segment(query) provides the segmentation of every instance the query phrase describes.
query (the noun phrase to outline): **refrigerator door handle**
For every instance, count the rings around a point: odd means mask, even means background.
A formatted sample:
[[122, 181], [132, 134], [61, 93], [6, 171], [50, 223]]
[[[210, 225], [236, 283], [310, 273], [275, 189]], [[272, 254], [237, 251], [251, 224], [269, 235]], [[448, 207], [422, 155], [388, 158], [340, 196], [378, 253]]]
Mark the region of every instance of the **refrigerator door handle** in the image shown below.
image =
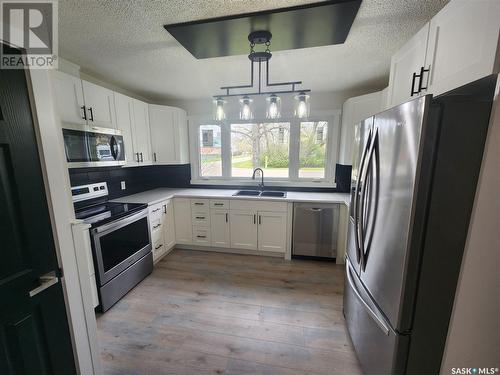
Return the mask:
[[364, 214], [366, 199], [365, 194], [367, 185], [366, 180], [368, 176], [373, 156], [377, 147], [378, 137], [378, 127], [374, 133], [373, 139], [372, 143], [368, 152], [368, 156], [366, 165], [364, 181], [363, 185], [361, 189], [360, 196], [361, 201], [359, 206], [357, 207], [359, 210], [358, 214], [359, 216], [358, 225], [358, 229], [357, 233], [359, 237], [358, 240], [360, 252], [361, 264], [361, 268], [364, 270], [366, 267], [366, 258], [365, 247], [364, 218]]
[[[354, 203], [354, 223], [356, 252], [357, 259], [358, 265], [361, 261], [361, 257], [362, 255], [360, 250], [360, 246], [358, 233], [359, 229], [358, 223], [359, 219], [358, 214], [358, 210], [360, 187], [360, 183], [362, 180], [364, 165], [366, 157], [369, 147], [371, 143], [371, 137], [372, 131], [370, 130], [368, 134], [367, 141], [362, 153], [360, 166], [359, 169], [359, 175], [356, 183], [354, 200], [353, 205]], [[364, 179], [363, 184], [364, 186]]]
[[363, 298], [357, 288], [352, 278], [352, 274], [351, 267], [352, 267], [347, 259], [346, 266], [346, 270], [347, 278], [349, 285], [353, 291], [356, 296], [365, 308], [369, 315], [375, 322], [383, 332], [387, 337], [390, 331], [388, 326], [385, 323], [375, 312]]

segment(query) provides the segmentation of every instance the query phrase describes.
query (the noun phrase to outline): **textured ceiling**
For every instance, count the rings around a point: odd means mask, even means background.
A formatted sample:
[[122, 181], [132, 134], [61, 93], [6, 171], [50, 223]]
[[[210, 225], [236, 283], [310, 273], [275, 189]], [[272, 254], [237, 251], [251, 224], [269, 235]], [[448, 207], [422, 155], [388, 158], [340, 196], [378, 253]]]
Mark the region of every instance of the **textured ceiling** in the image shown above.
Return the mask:
[[[155, 101], [174, 99], [192, 99], [208, 97], [219, 92], [220, 85], [246, 84], [249, 79], [249, 62], [247, 56], [234, 56], [197, 60], [163, 29], [163, 24], [169, 24], [318, 2], [307, 0], [91, 0], [59, 0], [59, 51], [61, 56], [81, 66], [82, 70]], [[387, 83], [391, 55], [427, 21], [445, 5], [448, 0], [363, 0], [359, 11], [345, 44], [279, 52], [274, 53], [270, 64], [272, 81], [285, 80], [302, 80], [305, 86], [315, 91], [334, 91], [384, 87]]]

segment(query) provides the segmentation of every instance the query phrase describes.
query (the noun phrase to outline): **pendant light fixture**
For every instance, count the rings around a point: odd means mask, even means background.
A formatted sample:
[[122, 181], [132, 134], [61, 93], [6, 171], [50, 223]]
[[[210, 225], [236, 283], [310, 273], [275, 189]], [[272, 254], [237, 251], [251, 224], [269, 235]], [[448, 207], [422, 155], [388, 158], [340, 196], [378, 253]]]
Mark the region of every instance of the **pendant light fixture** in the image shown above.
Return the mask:
[[251, 104], [253, 101], [249, 96], [245, 95], [240, 100], [241, 107], [240, 108], [240, 119], [243, 120], [248, 120], [253, 119], [253, 114], [251, 106]]
[[[270, 83], [269, 62], [272, 56], [270, 49], [272, 34], [266, 30], [253, 31], [247, 36], [250, 43], [250, 53], [248, 57], [251, 62], [251, 80], [249, 84], [236, 86], [224, 86], [220, 88], [226, 93], [214, 96], [216, 102], [224, 98], [244, 95], [239, 101], [241, 105], [240, 112], [240, 119], [245, 120], [253, 119], [253, 114], [251, 106], [252, 101], [251, 96], [264, 95], [269, 95], [266, 99], [266, 117], [269, 119], [276, 119], [281, 117], [281, 98], [276, 94], [293, 94], [298, 93], [295, 99], [301, 102], [296, 105], [296, 116], [301, 118], [309, 116], [309, 97], [306, 93], [312, 91], [308, 89], [297, 90], [295, 86], [303, 84], [301, 81], [278, 82]], [[254, 89], [254, 64], [257, 64], [258, 72], [257, 90]], [[259, 51], [254, 50], [256, 45], [265, 45], [265, 50]], [[262, 64], [265, 63], [265, 72], [266, 78], [263, 83]], [[272, 88], [272, 91], [266, 91], [262, 89], [263, 85], [266, 88]], [[281, 90], [273, 89], [280, 86], [285, 88]], [[222, 113], [224, 101], [220, 106]], [[236, 90], [240, 93], [234, 93], [230, 90]], [[243, 90], [251, 90], [246, 92], [240, 92]], [[218, 108], [213, 111], [217, 112]]]
[[301, 118], [305, 118], [309, 117], [310, 111], [310, 106], [309, 95], [308, 95], [304, 92], [300, 92], [299, 94], [295, 96], [295, 109], [294, 113], [295, 117]]
[[223, 98], [219, 97], [215, 97], [213, 101], [213, 119], [217, 121], [221, 121], [225, 120], [226, 116], [224, 106], [226, 102]]
[[266, 117], [269, 119], [277, 119], [281, 117], [281, 98], [275, 94], [274, 93], [267, 97], [266, 100], [267, 104]]

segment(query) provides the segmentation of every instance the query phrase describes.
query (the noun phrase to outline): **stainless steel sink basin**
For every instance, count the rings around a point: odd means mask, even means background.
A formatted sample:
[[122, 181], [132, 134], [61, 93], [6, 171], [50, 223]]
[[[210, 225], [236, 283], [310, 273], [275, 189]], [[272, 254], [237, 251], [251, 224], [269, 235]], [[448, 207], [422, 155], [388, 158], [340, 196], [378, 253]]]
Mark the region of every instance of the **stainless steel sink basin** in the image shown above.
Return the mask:
[[241, 190], [236, 192], [233, 196], [245, 196], [266, 197], [273, 197], [282, 198], [286, 197], [286, 192], [276, 191], [267, 191], [247, 190]]
[[286, 196], [286, 192], [276, 191], [264, 191], [259, 195], [262, 197], [272, 197], [285, 198]]
[[258, 196], [262, 193], [260, 191], [254, 190], [239, 190], [241, 191], [237, 191], [233, 196]]

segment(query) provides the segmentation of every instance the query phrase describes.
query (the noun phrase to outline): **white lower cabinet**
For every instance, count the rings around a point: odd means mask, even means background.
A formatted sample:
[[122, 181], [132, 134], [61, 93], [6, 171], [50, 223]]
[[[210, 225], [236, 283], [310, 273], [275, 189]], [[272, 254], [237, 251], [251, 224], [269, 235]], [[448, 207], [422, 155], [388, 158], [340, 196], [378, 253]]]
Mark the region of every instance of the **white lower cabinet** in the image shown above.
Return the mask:
[[181, 244], [192, 244], [193, 240], [192, 223], [191, 204], [191, 200], [186, 198], [174, 198], [174, 206], [175, 228], [175, 233], [176, 243]]
[[220, 210], [216, 209], [211, 211], [210, 215], [211, 231], [211, 245], [215, 247], [220, 247], [227, 248], [231, 246], [230, 240], [231, 236], [230, 237], [229, 210]]
[[280, 212], [258, 212], [258, 250], [263, 251], [282, 252], [284, 253], [286, 249], [287, 219], [287, 214]]
[[151, 238], [152, 243], [153, 261], [155, 262], [161, 259], [175, 244], [175, 230], [173, 208], [171, 200], [166, 200], [149, 207], [149, 215]]
[[231, 248], [240, 249], [257, 250], [257, 213], [250, 211], [230, 210], [230, 228]]

